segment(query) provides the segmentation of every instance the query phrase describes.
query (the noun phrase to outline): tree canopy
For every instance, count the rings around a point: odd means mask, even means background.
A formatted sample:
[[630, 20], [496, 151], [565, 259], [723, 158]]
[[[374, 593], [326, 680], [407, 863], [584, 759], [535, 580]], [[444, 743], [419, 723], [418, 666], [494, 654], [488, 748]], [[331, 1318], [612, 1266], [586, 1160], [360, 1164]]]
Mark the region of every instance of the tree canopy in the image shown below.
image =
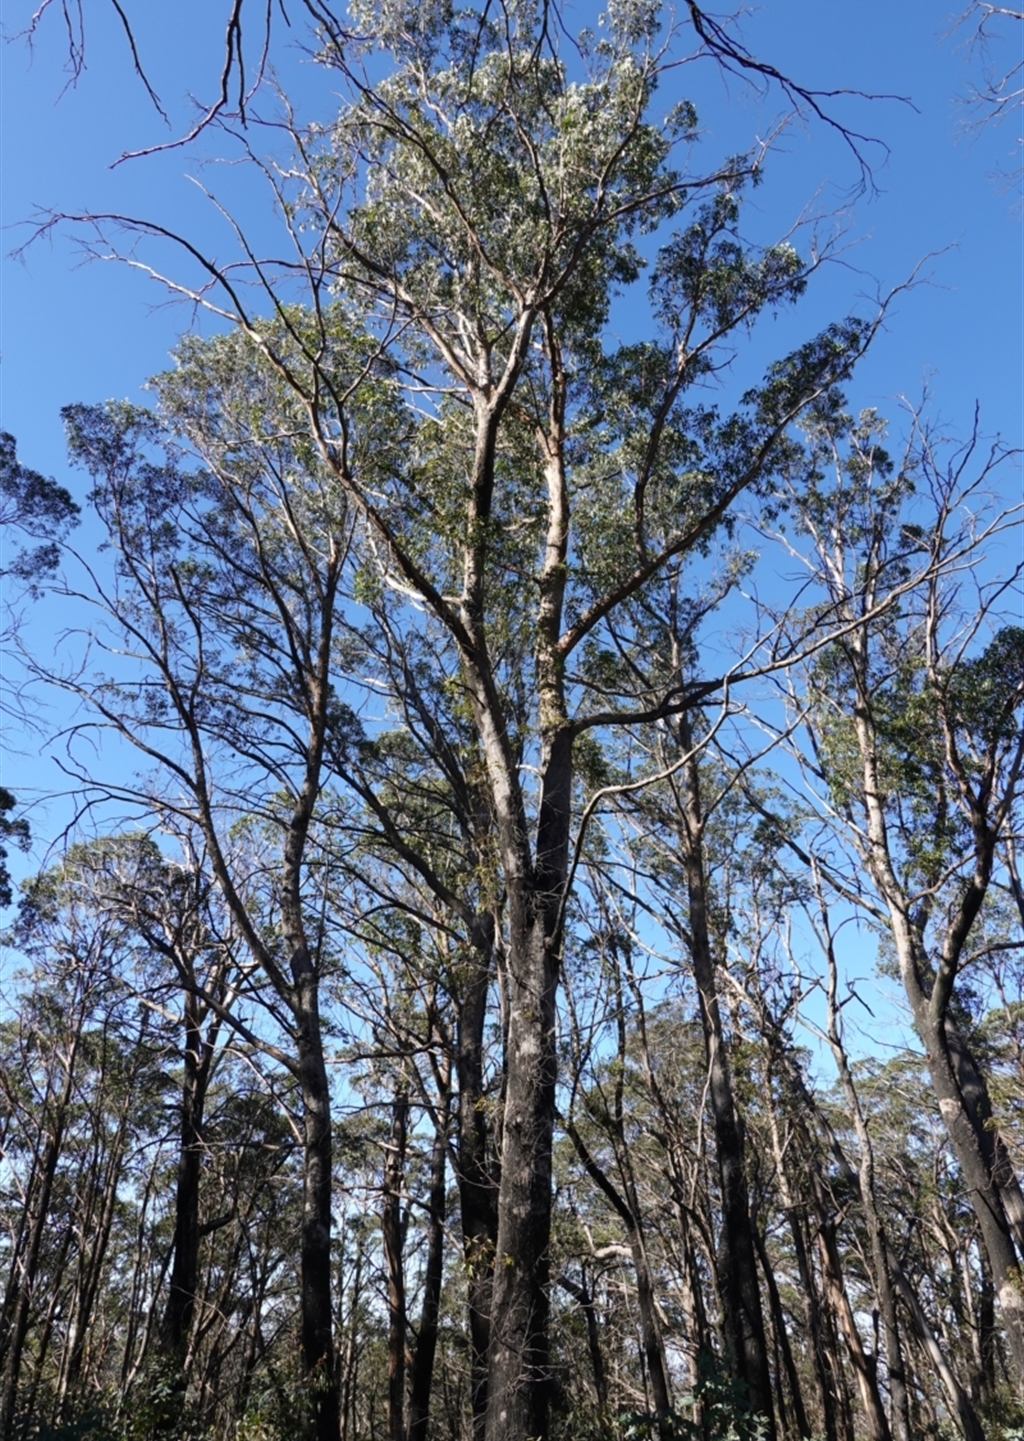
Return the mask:
[[[273, 249], [237, 220], [229, 259], [172, 226], [124, 213], [47, 216], [188, 298], [214, 322], [183, 337], [145, 406], [81, 400], [63, 409], [70, 462], [90, 483], [80, 541], [71, 493], [4, 459], [13, 522], [43, 543], [14, 562], [39, 600], [74, 617], [62, 652], [22, 646], [33, 686], [66, 708], [61, 764], [77, 799], [80, 835], [25, 888], [8, 940], [26, 961], [4, 1014], [2, 1409], [7, 1434], [488, 1441], [1012, 1437], [1024, 1419], [1024, 1202], [1019, 1184], [1023, 910], [1017, 857], [1024, 744], [1020, 567], [988, 556], [1020, 531], [1020, 508], [1000, 495], [1013, 452], [998, 441], [946, 439], [915, 413], [902, 443], [873, 409], [852, 410], [859, 361], [880, 339], [897, 290], [775, 343], [782, 312], [795, 324], [835, 246], [811, 225], [757, 244], [744, 224], [773, 143], [707, 158], [696, 107], [676, 94], [675, 73], [693, 42], [728, 74], [754, 74], [844, 139], [865, 176], [870, 143], [814, 91], [749, 52], [736, 30], [691, 5], [680, 18], [629, 0], [573, 35], [568, 12], [546, 4], [307, 6], [313, 59], [338, 86], [335, 112], [300, 124], [284, 96], [262, 152], [235, 0], [220, 92], [192, 133], [218, 128], [265, 183], [281, 227]], [[898, 983], [860, 1056], [852, 1023], [873, 958]], [[87, 12], [66, 10], [75, 65]]]

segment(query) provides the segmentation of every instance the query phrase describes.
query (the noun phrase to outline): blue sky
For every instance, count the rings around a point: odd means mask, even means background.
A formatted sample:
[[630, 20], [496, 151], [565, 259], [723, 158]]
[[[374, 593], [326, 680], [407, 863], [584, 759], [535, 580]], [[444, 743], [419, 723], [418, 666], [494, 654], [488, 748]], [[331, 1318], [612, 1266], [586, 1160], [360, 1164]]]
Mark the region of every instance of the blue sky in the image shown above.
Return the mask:
[[[955, 100], [978, 74], [978, 63], [948, 32], [952, 11], [924, 0], [844, 5], [813, 0], [775, 0], [746, 16], [742, 32], [752, 50], [809, 85], [897, 93], [910, 97], [917, 110], [893, 101], [840, 102], [842, 117], [888, 144], [889, 158], [877, 147], [879, 195], [861, 197], [846, 216], [846, 261], [821, 277], [799, 319], [800, 330], [856, 307], [858, 298], [900, 282], [920, 263], [931, 281], [901, 299], [883, 340], [861, 370], [855, 400], [895, 412], [894, 395], [918, 396], [927, 382], [940, 415], [961, 428], [980, 400], [985, 428], [1020, 438], [1022, 368], [1021, 217], [991, 174], [1013, 158], [1014, 129], [987, 130], [971, 143], [960, 134], [964, 113]], [[2, 63], [2, 204], [3, 224], [0, 413], [25, 462], [59, 476], [64, 464], [58, 408], [71, 401], [138, 395], [142, 380], [165, 365], [168, 349], [192, 318], [140, 275], [112, 264], [82, 265], [66, 237], [40, 244], [20, 263], [7, 255], [35, 207], [126, 211], [169, 222], [227, 249], [191, 175], [232, 199], [252, 221], [261, 215], [260, 203], [225, 166], [200, 168], [201, 153], [178, 151], [109, 168], [122, 150], [169, 136], [134, 75], [112, 5], [96, 0], [86, 6], [86, 70], [76, 87], [65, 90], [66, 39], [55, 6], [45, 18], [32, 51], [14, 37], [0, 48]], [[187, 96], [212, 94], [222, 57], [217, 0], [176, 0], [175, 5], [137, 5], [141, 57], [174, 123], [183, 128], [192, 113]], [[821, 125], [791, 126], [771, 161], [744, 225], [768, 239], [781, 232], [809, 205], [829, 211], [843, 203], [857, 174], [848, 153]], [[708, 67], [682, 69], [678, 83], [697, 99], [708, 155], [741, 148], [768, 129], [782, 108], [778, 94], [762, 99]], [[330, 113], [330, 80], [302, 59], [282, 28], [276, 57], [283, 81], [307, 115]], [[11, 0], [4, 8], [9, 37], [35, 8], [35, 0]], [[598, 7], [576, 4], [567, 14], [593, 25]]]
[[[741, 33], [752, 51], [808, 86], [895, 93], [911, 100], [836, 101], [837, 115], [885, 144], [870, 148], [878, 191], [854, 197], [857, 168], [842, 143], [820, 123], [791, 125], [779, 143], [744, 216], [744, 230], [755, 239], [774, 240], [808, 208], [832, 216], [822, 227], [844, 230], [842, 258], [819, 275], [806, 302], [762, 341], [766, 358], [907, 279], [917, 265], [923, 281], [900, 298], [883, 335], [851, 384], [851, 400], [898, 419], [901, 394], [916, 402], [927, 386], [935, 416], [962, 433], [980, 402], [983, 428], [1020, 444], [1022, 387], [1022, 256], [1020, 211], [991, 175], [1013, 163], [1014, 127], [983, 131], [972, 143], [962, 135], [965, 112], [955, 101], [978, 76], [978, 61], [949, 32], [953, 14], [942, 2], [775, 0], [745, 16]], [[103, 0], [86, 3], [86, 68], [77, 85], [66, 89], [66, 39], [56, 5], [45, 16], [32, 50], [14, 34], [31, 16], [37, 0], [7, 0], [2, 61], [2, 311], [0, 315], [0, 424], [15, 435], [21, 460], [82, 491], [83, 479], [67, 470], [58, 409], [69, 402], [143, 397], [142, 382], [166, 365], [168, 350], [193, 317], [137, 271], [112, 263], [83, 264], [68, 236], [37, 243], [20, 261], [6, 254], [29, 234], [21, 225], [37, 208], [122, 211], [174, 225], [224, 256], [231, 239], [190, 176], [215, 190], [257, 231], [267, 220], [265, 205], [238, 167], [206, 163], [218, 152], [215, 136], [198, 146], [110, 167], [124, 149], [157, 143], [185, 130], [194, 113], [187, 97], [214, 93], [222, 57], [220, 0], [135, 5], [140, 56], [176, 128], [165, 129], [135, 75], [114, 8]], [[708, 159], [746, 148], [755, 136], [767, 134], [784, 107], [777, 92], [763, 97], [709, 65], [676, 71], [678, 85], [697, 103]], [[294, 43], [301, 35], [296, 10], [294, 31], [278, 30], [275, 62], [301, 116], [329, 117], [334, 104], [330, 78], [307, 62]], [[21, 758], [5, 766], [4, 783], [23, 792], [46, 785], [36, 766]], [[598, 7], [579, 4], [565, 8], [568, 24], [597, 24]]]

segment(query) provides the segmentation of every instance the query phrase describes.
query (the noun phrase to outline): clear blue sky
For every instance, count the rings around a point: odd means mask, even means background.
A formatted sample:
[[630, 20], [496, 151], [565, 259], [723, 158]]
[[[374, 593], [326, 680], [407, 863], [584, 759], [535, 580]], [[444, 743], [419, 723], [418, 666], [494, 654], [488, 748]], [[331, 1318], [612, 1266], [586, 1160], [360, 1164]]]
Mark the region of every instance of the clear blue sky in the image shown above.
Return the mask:
[[[2, 48], [2, 282], [0, 424], [16, 436], [21, 460], [80, 490], [82, 478], [67, 471], [58, 411], [66, 403], [126, 396], [138, 400], [146, 377], [165, 366], [168, 350], [192, 317], [143, 276], [117, 264], [81, 264], [67, 238], [56, 236], [15, 261], [5, 254], [28, 233], [18, 226], [38, 207], [123, 211], [175, 225], [226, 256], [231, 241], [188, 176], [198, 176], [258, 228], [265, 216], [237, 168], [198, 165], [217, 143], [109, 167], [124, 149], [158, 142], [188, 127], [190, 93], [208, 98], [215, 89], [222, 58], [221, 27], [228, 0], [139, 0], [127, 10], [138, 17], [137, 36], [144, 64], [177, 129], [166, 131], [133, 73], [123, 34], [109, 0], [86, 0], [86, 69], [77, 86], [65, 90], [66, 37], [54, 3], [32, 49], [13, 37]], [[821, 275], [793, 322], [800, 338], [902, 280], [922, 261], [930, 282], [901, 297], [884, 335], [850, 387], [852, 401], [897, 417], [901, 392], [916, 400], [927, 383], [935, 413], [955, 429], [965, 430], [978, 400], [985, 429], [1020, 443], [1022, 400], [1022, 255], [1020, 211], [991, 175], [1012, 162], [1019, 118], [970, 142], [960, 134], [965, 113], [955, 102], [979, 73], [978, 63], [948, 33], [953, 13], [940, 1], [771, 0], [743, 21], [742, 35], [755, 53], [809, 86], [899, 93], [914, 103], [840, 101], [842, 119], [886, 142], [890, 156], [875, 148], [879, 194], [857, 198], [847, 216], [846, 262]], [[808, 205], [830, 211], [847, 199], [857, 171], [842, 144], [818, 123], [791, 127], [771, 161], [743, 228], [762, 240], [781, 234]], [[744, 149], [783, 109], [778, 93], [761, 98], [708, 67], [677, 72], [699, 108], [708, 156]], [[333, 103], [330, 78], [303, 60], [280, 25], [275, 58], [283, 82], [304, 116], [329, 117]], [[4, 23], [10, 37], [27, 21], [38, 0], [5, 0]], [[5, 766], [4, 782], [15, 789], [41, 783], [21, 759]], [[595, 24], [599, 7], [580, 3], [566, 8], [568, 24]]]
[[[909, 96], [918, 111], [888, 101], [844, 105], [843, 117], [887, 142], [891, 158], [877, 170], [881, 195], [860, 199], [849, 218], [849, 262], [865, 274], [837, 268], [820, 282], [799, 326], [851, 309], [859, 295], [901, 281], [926, 254], [953, 247], [924, 266], [934, 282], [900, 301], [887, 335], [861, 373], [855, 400], [893, 410], [895, 393], [917, 394], [927, 378], [939, 411], [953, 424], [964, 424], [977, 398], [987, 427], [1020, 436], [1022, 373], [1021, 216], [990, 174], [1012, 158], [1017, 124], [985, 132], [972, 144], [962, 138], [956, 97], [979, 68], [947, 33], [952, 12], [941, 0], [863, 0], [857, 5], [811, 0], [771, 0], [744, 20], [743, 33], [753, 51], [816, 88], [846, 86]], [[7, 256], [34, 206], [126, 211], [172, 222], [207, 239], [217, 231], [189, 175], [199, 175], [219, 193], [237, 194], [238, 177], [215, 167], [200, 172], [194, 155], [182, 151], [108, 168], [123, 149], [168, 137], [132, 72], [123, 35], [108, 0], [86, 0], [87, 69], [76, 87], [63, 93], [67, 41], [54, 4], [31, 52], [16, 38], [2, 45], [2, 191], [3, 239], [0, 413], [25, 462], [61, 477], [64, 461], [58, 409], [69, 401], [138, 395], [141, 381], [164, 366], [168, 349], [191, 318], [185, 309], [165, 306], [157, 287], [117, 265], [78, 265], [66, 239], [40, 245], [21, 264]], [[221, 63], [221, 0], [149, 0], [135, 6], [142, 59], [172, 119], [182, 127], [191, 113], [186, 96], [212, 94]], [[817, 195], [820, 207], [835, 206], [856, 176], [848, 155], [820, 126], [791, 129], [755, 198], [765, 236], [779, 232]], [[780, 112], [777, 94], [763, 104], [735, 81], [726, 86], [708, 70], [683, 70], [681, 84], [696, 91], [708, 153], [742, 148]], [[330, 113], [330, 82], [298, 56], [281, 26], [276, 55], [283, 79], [307, 115]], [[6, 0], [3, 20], [9, 37], [27, 20], [37, 0]], [[567, 15], [593, 24], [598, 6], [576, 4]]]

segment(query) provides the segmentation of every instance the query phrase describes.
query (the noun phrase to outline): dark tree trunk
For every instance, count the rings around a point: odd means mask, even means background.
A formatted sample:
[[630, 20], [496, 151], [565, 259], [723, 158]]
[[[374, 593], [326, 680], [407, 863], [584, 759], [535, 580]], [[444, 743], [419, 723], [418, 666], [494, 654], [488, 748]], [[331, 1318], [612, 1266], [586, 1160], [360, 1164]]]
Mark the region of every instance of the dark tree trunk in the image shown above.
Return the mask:
[[555, 1027], [556, 958], [542, 916], [530, 915], [539, 896], [524, 885], [510, 900], [508, 1079], [505, 1100], [492, 1311], [486, 1430], [487, 1441], [547, 1441], [550, 1394], [548, 1334], [552, 1156], [556, 1068]]
[[[684, 824], [680, 834], [689, 903], [689, 946], [698, 991], [708, 1068], [708, 1092], [713, 1118], [722, 1207], [718, 1268], [730, 1364], [744, 1385], [752, 1412], [763, 1417], [769, 1441], [775, 1437], [774, 1408], [767, 1349], [757, 1277], [757, 1266], [747, 1188], [743, 1129], [735, 1107], [731, 1073], [719, 1007], [709, 923], [707, 890], [703, 858], [704, 821], [697, 761], [692, 757], [684, 768], [685, 798]], [[693, 751], [693, 738], [685, 715], [679, 725], [680, 744], [685, 752]]]
[[[1014, 1228], [1004, 1206], [1004, 1193], [989, 1161], [995, 1158], [993, 1134], [986, 1129], [983, 1118], [991, 1112], [986, 1089], [955, 1030], [935, 1018], [933, 1006], [922, 998], [913, 1006], [916, 1025], [925, 1047], [932, 1084], [977, 1217], [1003, 1317], [1016, 1386], [1024, 1392], [1024, 1298], [1019, 1281], [1020, 1262], [1014, 1242]], [[961, 1088], [957, 1073], [969, 1082], [967, 1098]], [[955, 1045], [950, 1050], [951, 1031]]]
[[808, 1328], [821, 1407], [825, 1441], [838, 1441], [836, 1409], [837, 1390], [830, 1371], [839, 1365], [835, 1347], [829, 1347], [826, 1321], [818, 1291], [817, 1281], [811, 1264], [805, 1229], [804, 1213], [791, 1206], [788, 1212], [791, 1232], [803, 1291], [807, 1304]]
[[599, 1415], [603, 1419], [607, 1413], [608, 1399], [607, 1379], [600, 1337], [600, 1328], [593, 1296], [588, 1286], [585, 1273], [578, 1284], [565, 1274], [558, 1276], [558, 1284], [576, 1300], [583, 1312], [587, 1331], [588, 1345]]
[[303, 1114], [303, 1219], [301, 1237], [301, 1349], [312, 1417], [312, 1433], [317, 1441], [339, 1441], [340, 1421], [334, 1348], [331, 1276], [331, 1218], [332, 1150], [330, 1094], [322, 1043], [316, 975], [306, 958], [300, 957], [295, 965], [294, 1006]]
[[[671, 1397], [661, 1329], [658, 1320], [654, 1285], [648, 1260], [639, 1205], [631, 1175], [623, 1175], [625, 1197], [621, 1194], [594, 1159], [572, 1120], [566, 1123], [567, 1132], [585, 1169], [620, 1218], [626, 1230], [637, 1283], [637, 1302], [640, 1319], [643, 1353], [660, 1441], [670, 1441], [673, 1428], [671, 1417]], [[621, 1156], [622, 1136], [612, 1138]], [[614, 1128], [615, 1123], [610, 1116], [601, 1118], [607, 1126]], [[623, 1157], [619, 1172], [625, 1172], [628, 1161]]]
[[435, 1139], [431, 1158], [427, 1242], [423, 1296], [418, 1333], [410, 1371], [408, 1441], [427, 1441], [433, 1373], [437, 1342], [443, 1274], [446, 1170], [448, 1139], [447, 1132], [449, 1096], [445, 1093], [440, 1099]]
[[[80, 1257], [81, 1270], [77, 1301], [68, 1330], [68, 1339], [71, 1343], [65, 1354], [59, 1386], [59, 1411], [62, 1415], [69, 1394], [73, 1396], [85, 1362], [93, 1313], [97, 1301], [118, 1200], [118, 1188], [127, 1141], [129, 1116], [134, 1098], [132, 1077], [126, 1088], [116, 1130], [103, 1165], [90, 1179], [88, 1208], [83, 1221], [83, 1230], [88, 1239]], [[98, 1204], [98, 1216], [94, 1208]]]
[[205, 1054], [202, 1033], [197, 1017], [197, 1000], [186, 992], [184, 1067], [180, 1123], [180, 1143], [175, 1202], [175, 1223], [173, 1239], [173, 1260], [168, 1298], [161, 1325], [160, 1346], [173, 1365], [183, 1364], [194, 1314], [199, 1260], [199, 1226], [200, 1180], [204, 1142], [203, 1129], [206, 1092], [209, 1075], [209, 1056]]
[[809, 1438], [814, 1435], [806, 1414], [799, 1378], [790, 1345], [786, 1320], [781, 1299], [768, 1252], [759, 1229], [754, 1227], [755, 1242], [770, 1301], [772, 1324], [781, 1363], [778, 1369], [785, 1372], [794, 1415], [796, 1429], [800, 1437]]
[[1019, 1264], [1024, 1265], [1024, 1200], [1011, 1158], [997, 1126], [986, 1084], [966, 1040], [948, 1012], [943, 1019], [944, 1038], [951, 1066], [973, 1130], [977, 1136], [984, 1160], [998, 1192], [1004, 1215], [1018, 1254]]
[[401, 1202], [402, 1184], [404, 1175], [409, 1106], [407, 1088], [401, 1083], [392, 1108], [392, 1122], [384, 1168], [382, 1235], [387, 1283], [388, 1334], [387, 1373], [387, 1441], [405, 1441], [404, 1420], [406, 1333], [406, 1303], [404, 1279], [404, 1230]]
[[34, 1195], [30, 1192], [26, 1209], [26, 1225], [21, 1256], [12, 1263], [11, 1278], [4, 1304], [9, 1316], [9, 1331], [4, 1340], [4, 1365], [0, 1405], [0, 1435], [14, 1436], [14, 1424], [23, 1350], [28, 1333], [32, 1298], [43, 1238], [49, 1218], [50, 1202], [73, 1092], [80, 1035], [74, 1034], [65, 1063], [65, 1075], [62, 1093], [53, 1113], [51, 1126], [35, 1176]]
[[467, 1297], [470, 1340], [471, 1391], [474, 1437], [482, 1441], [486, 1421], [488, 1360], [497, 1222], [497, 1179], [490, 1159], [490, 1140], [484, 1092], [484, 1038], [488, 992], [491, 979], [493, 920], [489, 917], [478, 918], [474, 939], [474, 962], [458, 1004], [456, 1061], [458, 1089], [456, 1166], [467, 1283]]

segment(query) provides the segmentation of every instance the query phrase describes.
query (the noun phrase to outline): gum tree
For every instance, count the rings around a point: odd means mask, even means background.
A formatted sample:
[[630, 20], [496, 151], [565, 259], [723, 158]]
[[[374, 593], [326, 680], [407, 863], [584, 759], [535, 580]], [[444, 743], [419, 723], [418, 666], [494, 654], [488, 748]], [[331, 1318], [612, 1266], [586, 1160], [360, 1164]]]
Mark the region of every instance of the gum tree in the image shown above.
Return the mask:
[[[262, 260], [241, 234], [241, 266], [221, 265], [181, 240], [204, 279], [170, 283], [217, 309], [236, 335], [190, 351], [192, 369], [161, 387], [171, 426], [189, 434], [188, 409], [212, 403], [214, 423], [229, 415], [198, 499], [141, 483], [101, 485], [105, 517], [130, 547], [142, 536], [147, 553], [127, 578], [144, 598], [145, 622], [131, 622], [141, 658], [156, 671], [191, 753], [186, 764], [163, 748], [150, 753], [191, 795], [186, 814], [204, 828], [212, 866], [240, 929], [296, 1028], [312, 1162], [304, 1272], [312, 1289], [329, 1256], [327, 1094], [316, 1025], [317, 975], [302, 894], [322, 790], [360, 741], [336, 695], [332, 659], [346, 566], [353, 605], [389, 592], [404, 631], [423, 634], [472, 734], [494, 847], [507, 1027], [495, 1246], [490, 1304], [485, 1435], [492, 1441], [548, 1436], [550, 1394], [548, 1307], [556, 1010], [576, 801], [574, 755], [584, 736], [679, 715], [721, 686], [721, 677], [664, 677], [644, 699], [609, 695], [593, 662], [615, 619], [682, 557], [701, 552], [742, 496], [756, 494], [790, 453], [789, 428], [810, 404], [834, 411], [839, 385], [873, 334], [876, 320], [835, 323], [770, 367], [760, 382], [719, 408], [702, 388], [760, 314], [797, 300], [811, 271], [788, 242], [759, 249], [741, 240], [738, 194], [759, 173], [763, 152], [697, 169], [697, 117], [685, 102], [657, 114], [654, 95], [671, 62], [652, 9], [630, 5], [609, 10], [602, 38], [565, 39], [555, 10], [527, 5], [477, 13], [405, 8], [357, 15], [387, 53], [388, 75], [369, 47], [325, 33], [321, 61], [335, 67], [348, 96], [333, 124], [289, 129], [295, 155], [283, 171], [257, 160], [276, 192], [294, 250], [287, 260]], [[217, 767], [232, 754], [231, 811], [250, 763], [280, 783], [288, 802], [266, 817], [281, 830], [280, 924], [291, 975], [249, 914], [219, 832]], [[642, 340], [621, 346], [608, 341], [609, 308], [654, 252]], [[311, 1296], [305, 1361], [311, 1374], [334, 1375], [325, 1296]], [[141, 688], [128, 711], [93, 691], [106, 719], [126, 730], [164, 723]], [[761, 1362], [732, 1358], [771, 1430]], [[210, 650], [204, 627], [214, 608], [231, 645]], [[106, 217], [150, 238], [179, 239], [157, 225]], [[319, 1434], [334, 1434], [334, 1403], [322, 1402]], [[252, 438], [279, 452], [253, 458]], [[274, 316], [261, 321], [254, 293]]]
[[[1009, 453], [997, 444], [986, 450], [977, 436], [947, 454], [925, 433], [898, 467], [884, 449], [882, 427], [871, 411], [855, 420], [815, 421], [808, 432], [815, 473], [788, 493], [799, 523], [810, 543], [809, 562], [828, 612], [849, 628], [808, 673], [794, 703], [807, 717], [806, 774], [815, 777], [822, 816], [859, 873], [820, 861], [821, 876], [843, 899], [859, 906], [890, 942], [939, 1107], [970, 1197], [992, 1272], [1018, 1387], [1024, 1385], [1024, 1307], [1019, 1281], [1024, 1252], [1024, 1206], [1018, 1177], [993, 1109], [983, 1060], [972, 1039], [969, 1000], [972, 970], [986, 951], [984, 931], [1000, 876], [1000, 849], [1009, 839], [1024, 771], [1024, 631], [1002, 611], [1019, 593], [1021, 566], [988, 582], [981, 580], [984, 550], [1019, 521], [1019, 509], [999, 512], [988, 493]], [[883, 617], [872, 616], [879, 590], [901, 584], [923, 555], [932, 561], [920, 581]]]

